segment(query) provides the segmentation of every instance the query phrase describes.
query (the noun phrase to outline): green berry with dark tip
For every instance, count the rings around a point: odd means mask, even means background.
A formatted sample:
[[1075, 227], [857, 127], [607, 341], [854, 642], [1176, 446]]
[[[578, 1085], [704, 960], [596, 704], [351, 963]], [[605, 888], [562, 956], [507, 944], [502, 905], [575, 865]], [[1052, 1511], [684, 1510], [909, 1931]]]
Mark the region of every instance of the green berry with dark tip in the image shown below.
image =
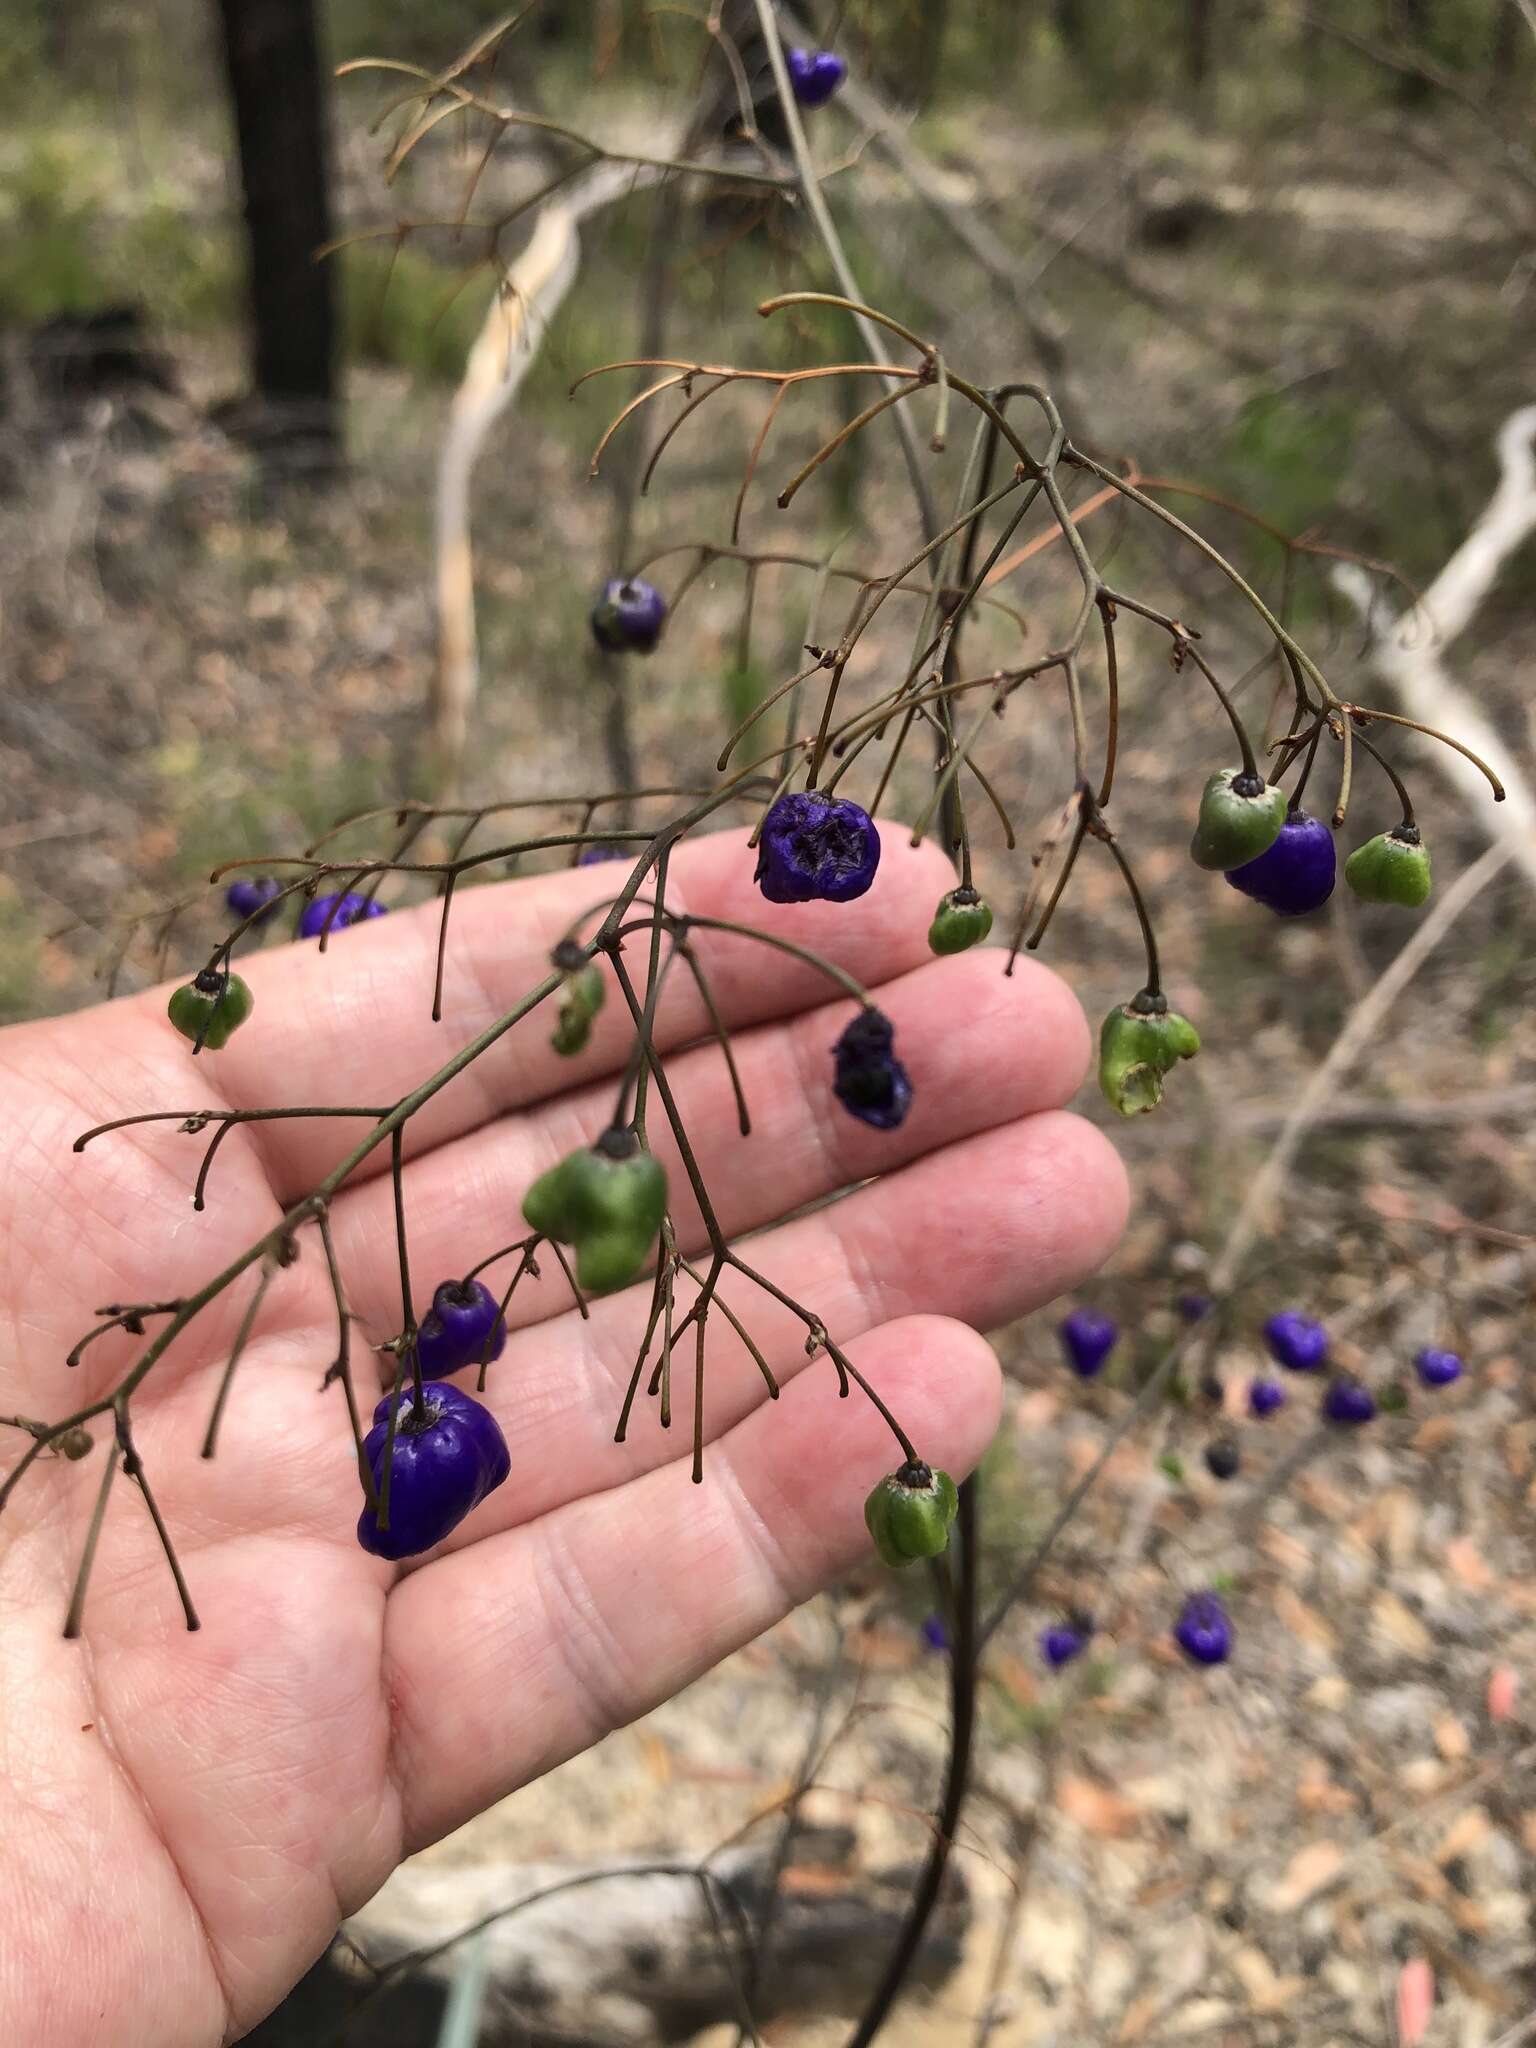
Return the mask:
[[958, 1491], [949, 1474], [913, 1460], [881, 1480], [869, 1494], [864, 1505], [865, 1521], [880, 1558], [888, 1565], [899, 1569], [919, 1559], [939, 1556], [947, 1547], [950, 1529], [958, 1511]]
[[1224, 871], [1242, 866], [1265, 852], [1279, 837], [1288, 815], [1288, 799], [1284, 790], [1236, 767], [1214, 773], [1205, 784], [1190, 853], [1196, 864], [1209, 871]]
[[1430, 894], [1432, 882], [1430, 856], [1416, 825], [1403, 824], [1368, 840], [1349, 856], [1344, 868], [1346, 883], [1362, 901], [1413, 909], [1422, 906]]
[[173, 992], [166, 1010], [172, 1024], [195, 1048], [222, 1049], [236, 1029], [251, 1015], [255, 1000], [246, 982], [240, 976], [205, 967], [192, 982]]
[[992, 930], [993, 911], [974, 889], [962, 886], [950, 891], [940, 899], [927, 937], [931, 952], [940, 956], [957, 954], [983, 942]]

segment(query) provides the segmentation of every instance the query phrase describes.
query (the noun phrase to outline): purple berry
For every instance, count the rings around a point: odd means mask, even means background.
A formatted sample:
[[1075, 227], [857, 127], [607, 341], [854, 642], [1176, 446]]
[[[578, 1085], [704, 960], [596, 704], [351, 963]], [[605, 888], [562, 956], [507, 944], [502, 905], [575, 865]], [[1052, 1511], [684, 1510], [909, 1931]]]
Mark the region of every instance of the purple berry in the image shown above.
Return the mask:
[[1173, 1632], [1176, 1643], [1192, 1661], [1208, 1666], [1224, 1664], [1230, 1656], [1233, 1644], [1233, 1628], [1220, 1598], [1214, 1592], [1202, 1591], [1190, 1595], [1183, 1605]]
[[1285, 1405], [1287, 1397], [1284, 1387], [1279, 1383], [1271, 1379], [1260, 1377], [1251, 1381], [1248, 1391], [1248, 1403], [1251, 1414], [1256, 1418], [1263, 1419]]
[[940, 1653], [949, 1652], [951, 1641], [947, 1626], [942, 1617], [935, 1613], [927, 1616], [921, 1624], [920, 1633], [925, 1646], [932, 1651]]
[[[366, 1551], [393, 1560], [421, 1554], [442, 1541], [510, 1472], [510, 1458], [502, 1431], [487, 1407], [452, 1385], [434, 1381], [425, 1392], [425, 1422], [418, 1421], [411, 1391], [402, 1391], [391, 1466], [388, 1528], [380, 1529], [374, 1509], [365, 1505], [358, 1524], [358, 1540]], [[392, 1394], [376, 1406], [373, 1426], [362, 1447], [377, 1488], [382, 1485]]]
[[417, 1356], [423, 1377], [437, 1378], [466, 1366], [499, 1358], [505, 1346], [507, 1330], [496, 1299], [480, 1280], [443, 1282], [434, 1293], [432, 1306], [420, 1323], [417, 1336]]
[[579, 850], [574, 864], [578, 867], [583, 867], [611, 862], [625, 858], [628, 849], [605, 843], [586, 844]]
[[1351, 1427], [1369, 1423], [1377, 1413], [1376, 1402], [1368, 1387], [1353, 1375], [1340, 1373], [1330, 1381], [1324, 1396], [1323, 1412], [1327, 1420], [1337, 1425]]
[[1059, 1333], [1069, 1364], [1080, 1377], [1091, 1378], [1098, 1374], [1118, 1341], [1119, 1327], [1112, 1318], [1087, 1309], [1078, 1309], [1068, 1314], [1059, 1325]]
[[1462, 1358], [1454, 1352], [1426, 1346], [1416, 1354], [1414, 1361], [1415, 1370], [1422, 1384], [1427, 1387], [1438, 1388], [1450, 1385], [1460, 1378], [1464, 1369]]
[[1282, 1366], [1293, 1371], [1314, 1370], [1324, 1363], [1328, 1354], [1328, 1336], [1322, 1324], [1295, 1310], [1284, 1310], [1270, 1317], [1264, 1326], [1264, 1336], [1272, 1357]]
[[297, 933], [302, 939], [330, 934], [359, 922], [387, 915], [387, 906], [370, 897], [354, 892], [319, 896], [303, 908]]
[[794, 904], [815, 899], [844, 903], [863, 895], [872, 885], [880, 858], [880, 836], [868, 814], [853, 801], [813, 792], [794, 792], [781, 795], [771, 806], [762, 825], [755, 878], [768, 901]]
[[275, 900], [282, 892], [282, 884], [273, 877], [238, 877], [227, 886], [225, 901], [229, 910], [242, 919], [253, 919], [258, 924], [266, 921]]
[[1212, 1477], [1224, 1482], [1236, 1476], [1241, 1467], [1241, 1452], [1237, 1440], [1228, 1433], [1212, 1439], [1206, 1446], [1204, 1452], [1204, 1462]]
[[1176, 1305], [1181, 1320], [1188, 1324], [1196, 1324], [1203, 1320], [1211, 1311], [1214, 1305], [1210, 1297], [1202, 1294], [1194, 1293], [1187, 1293], [1179, 1296]]
[[1052, 1670], [1059, 1670], [1079, 1656], [1087, 1646], [1089, 1632], [1074, 1622], [1064, 1622], [1047, 1626], [1038, 1636], [1038, 1645], [1042, 1658]]
[[640, 578], [614, 578], [607, 582], [589, 617], [596, 643], [605, 651], [649, 654], [657, 647], [667, 616], [667, 603], [658, 589]]
[[812, 51], [791, 46], [786, 52], [786, 64], [795, 98], [800, 105], [809, 108], [822, 106], [840, 89], [847, 76], [847, 63], [835, 53], [825, 50]]
[[905, 1069], [893, 1052], [894, 1031], [889, 1019], [876, 1009], [861, 1010], [843, 1031], [833, 1050], [835, 1063], [833, 1089], [835, 1096], [854, 1117], [879, 1130], [894, 1130], [904, 1121], [912, 1100], [912, 1085]]
[[1336, 878], [1336, 849], [1333, 834], [1325, 823], [1295, 809], [1288, 816], [1277, 838], [1258, 857], [1224, 873], [1227, 883], [1282, 917], [1302, 916], [1319, 908], [1332, 896]]

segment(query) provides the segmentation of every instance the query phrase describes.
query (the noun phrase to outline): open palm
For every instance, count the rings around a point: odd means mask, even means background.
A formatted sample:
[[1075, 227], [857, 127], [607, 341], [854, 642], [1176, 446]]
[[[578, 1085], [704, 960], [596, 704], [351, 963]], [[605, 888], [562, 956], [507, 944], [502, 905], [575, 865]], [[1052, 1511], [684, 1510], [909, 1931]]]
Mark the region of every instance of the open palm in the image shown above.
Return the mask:
[[[650, 1301], [648, 1282], [597, 1303], [583, 1323], [554, 1264], [515, 1296], [512, 1335], [486, 1391], [511, 1446], [512, 1476], [430, 1560], [403, 1571], [364, 1553], [353, 1535], [361, 1497], [340, 1387], [320, 1388], [336, 1344], [335, 1306], [313, 1231], [269, 1290], [233, 1386], [215, 1461], [198, 1451], [254, 1274], [218, 1298], [176, 1341], [133, 1399], [134, 1435], [202, 1616], [189, 1635], [142, 1497], [118, 1481], [77, 1643], [59, 1633], [105, 1454], [38, 1461], [0, 1523], [0, 2039], [48, 2048], [206, 2048], [255, 2024], [403, 1856], [670, 1694], [848, 1566], [863, 1551], [862, 1495], [895, 1461], [890, 1434], [865, 1399], [839, 1400], [832, 1366], [806, 1357], [803, 1325], [735, 1275], [722, 1287], [782, 1382], [778, 1403], [722, 1317], [709, 1325], [704, 1485], [690, 1484], [688, 1449], [643, 1400], [622, 1446], [613, 1430]], [[1102, 1257], [1122, 1222], [1123, 1176], [1093, 1129], [1057, 1112], [1081, 1078], [1088, 1040], [1073, 998], [1033, 963], [1005, 979], [997, 952], [929, 962], [923, 934], [948, 870], [890, 835], [877, 886], [859, 906], [776, 909], [758, 899], [740, 834], [699, 841], [674, 860], [668, 901], [696, 914], [748, 920], [825, 951], [868, 984], [893, 1022], [917, 1098], [899, 1132], [870, 1131], [832, 1098], [830, 1047], [850, 1011], [813, 972], [735, 936], [698, 939], [734, 1042], [756, 1128], [742, 1141], [727, 1076], [695, 991], [673, 977], [656, 1032], [706, 1182], [727, 1232], [758, 1232], [751, 1262], [817, 1312], [928, 1457], [958, 1473], [973, 1465], [997, 1421], [997, 1368], [975, 1329], [997, 1325], [1071, 1285]], [[165, 1020], [163, 992], [0, 1035], [0, 1414], [53, 1419], [114, 1386], [143, 1343], [114, 1331], [69, 1371], [64, 1358], [102, 1304], [188, 1295], [273, 1225], [355, 1142], [358, 1126], [331, 1120], [240, 1125], [219, 1152], [202, 1215], [188, 1198], [202, 1142], [165, 1123], [114, 1133], [74, 1156], [83, 1128], [140, 1110], [395, 1102], [543, 976], [553, 939], [604, 887], [590, 868], [469, 892], [454, 919], [441, 1024], [428, 1017], [436, 916], [409, 912], [249, 963], [256, 1015], [224, 1051], [195, 1058]], [[606, 1122], [629, 1027], [611, 1000], [584, 1054], [557, 1059], [543, 1008], [437, 1095], [408, 1126], [404, 1184], [418, 1315], [435, 1287], [521, 1232], [519, 1200], [532, 1178]], [[330, 1211], [360, 1358], [401, 1326], [388, 1156], [376, 1153]], [[659, 1117], [651, 1118], [684, 1244], [703, 1234]], [[786, 1223], [776, 1220], [879, 1174], [842, 1201]], [[26, 1440], [1, 1431], [0, 1473]]]

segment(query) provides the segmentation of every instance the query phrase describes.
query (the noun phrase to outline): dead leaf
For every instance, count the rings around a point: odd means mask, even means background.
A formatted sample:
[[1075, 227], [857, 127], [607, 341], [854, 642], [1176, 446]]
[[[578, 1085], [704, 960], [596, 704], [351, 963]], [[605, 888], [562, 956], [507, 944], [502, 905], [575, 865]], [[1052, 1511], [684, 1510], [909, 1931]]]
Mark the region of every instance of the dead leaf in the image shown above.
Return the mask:
[[1457, 1815], [1445, 1832], [1433, 1852], [1434, 1861], [1442, 1866], [1455, 1858], [1463, 1857], [1475, 1850], [1488, 1838], [1491, 1826], [1486, 1810], [1480, 1806], [1469, 1806]]
[[1489, 1590], [1495, 1584], [1495, 1576], [1469, 1537], [1460, 1535], [1447, 1544], [1444, 1555], [1446, 1564], [1458, 1579], [1471, 1590], [1480, 1592]]
[[1304, 1985], [1304, 1980], [1296, 1977], [1281, 1978], [1261, 1950], [1244, 1946], [1231, 1957], [1231, 1968], [1245, 1992], [1251, 2011], [1263, 2014], [1278, 2013], [1291, 2003]]
[[1115, 1837], [1130, 1834], [1140, 1826], [1142, 1817], [1138, 1809], [1120, 1794], [1080, 1775], [1066, 1774], [1059, 1781], [1056, 1791], [1056, 1805], [1062, 1813], [1090, 1834], [1101, 1837]]
[[1266, 1903], [1270, 1911], [1283, 1916], [1293, 1913], [1333, 1881], [1343, 1866], [1345, 1859], [1343, 1847], [1329, 1838], [1307, 1844], [1295, 1854], [1282, 1877], [1269, 1891]]
[[1397, 1596], [1389, 1592], [1381, 1592], [1372, 1604], [1372, 1620], [1378, 1631], [1389, 1643], [1415, 1657], [1426, 1658], [1432, 1654], [1434, 1647], [1433, 1636]]
[[1454, 1714], [1447, 1712], [1439, 1716], [1434, 1725], [1434, 1736], [1437, 1748], [1448, 1761], [1462, 1761], [1469, 1755], [1471, 1747], [1470, 1737], [1464, 1723]]
[[1273, 1605], [1277, 1622], [1310, 1646], [1333, 1655], [1338, 1648], [1338, 1639], [1334, 1630], [1316, 1611], [1309, 1607], [1288, 1587], [1280, 1586], [1275, 1589]]

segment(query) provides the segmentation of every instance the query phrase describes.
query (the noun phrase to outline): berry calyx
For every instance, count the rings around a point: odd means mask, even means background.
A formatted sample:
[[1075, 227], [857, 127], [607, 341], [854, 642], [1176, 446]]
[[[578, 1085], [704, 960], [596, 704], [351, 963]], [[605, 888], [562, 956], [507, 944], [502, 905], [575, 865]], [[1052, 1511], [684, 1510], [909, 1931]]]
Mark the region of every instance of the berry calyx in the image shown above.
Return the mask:
[[1192, 1593], [1184, 1602], [1173, 1631], [1175, 1642], [1190, 1660], [1206, 1667], [1224, 1664], [1231, 1655], [1234, 1638], [1232, 1624], [1218, 1595], [1210, 1590]]
[[[1104, 1098], [1125, 1117], [1150, 1112], [1163, 1100], [1163, 1079], [1182, 1060], [1194, 1057], [1200, 1049], [1200, 1036], [1185, 1017], [1167, 1008], [1164, 999], [1148, 997], [1145, 991], [1130, 1003], [1113, 1009], [1104, 1020], [1100, 1035], [1098, 1078]], [[1148, 1001], [1162, 1001], [1162, 1008], [1142, 1007]]]
[[1293, 808], [1271, 845], [1255, 858], [1225, 872], [1227, 883], [1282, 917], [1303, 916], [1318, 909], [1328, 901], [1335, 887], [1337, 860], [1334, 837], [1327, 824]]
[[[362, 1548], [392, 1561], [418, 1555], [441, 1543], [510, 1473], [510, 1458], [503, 1433], [488, 1408], [455, 1386], [435, 1381], [427, 1388], [421, 1413], [409, 1389], [402, 1391], [390, 1466], [387, 1527], [381, 1527], [374, 1507], [365, 1505], [356, 1530]], [[397, 1396], [390, 1394], [379, 1402], [362, 1450], [377, 1489], [382, 1489], [391, 1408]]]
[[1074, 1660], [1086, 1649], [1092, 1628], [1074, 1616], [1071, 1620], [1049, 1625], [1038, 1634], [1037, 1642], [1042, 1658], [1052, 1670], [1059, 1670]]
[[814, 900], [846, 902], [863, 895], [874, 882], [881, 851], [879, 832], [866, 811], [850, 800], [809, 791], [785, 793], [775, 800], [762, 823], [755, 878], [768, 902], [796, 903]]
[[667, 603], [655, 586], [640, 578], [613, 578], [606, 583], [590, 615], [590, 625], [598, 646], [607, 652], [650, 654], [658, 644], [667, 618]]
[[246, 982], [236, 974], [206, 967], [188, 984], [174, 991], [167, 1005], [167, 1016], [176, 1030], [193, 1044], [194, 1052], [203, 1048], [219, 1051], [254, 1009], [254, 998]]
[[1267, 1347], [1277, 1363], [1291, 1371], [1308, 1371], [1317, 1369], [1327, 1360], [1329, 1345], [1328, 1336], [1323, 1324], [1296, 1310], [1284, 1310], [1266, 1320], [1263, 1332]]
[[928, 942], [932, 953], [941, 956], [957, 954], [985, 940], [993, 925], [993, 911], [974, 889], [961, 886], [951, 891], [940, 899], [928, 933]]
[[1278, 1382], [1267, 1378], [1259, 1377], [1251, 1381], [1248, 1390], [1248, 1404], [1250, 1412], [1256, 1419], [1264, 1419], [1285, 1405], [1287, 1397], [1284, 1387]]
[[534, 1182], [524, 1198], [523, 1213], [531, 1228], [576, 1250], [576, 1278], [584, 1294], [606, 1293], [630, 1283], [646, 1266], [667, 1206], [667, 1172], [653, 1154], [640, 1150], [633, 1131], [618, 1128], [604, 1133], [593, 1148], [576, 1150]]
[[231, 912], [242, 919], [250, 919], [259, 925], [270, 917], [274, 903], [282, 893], [283, 885], [273, 877], [238, 877], [230, 882], [225, 893], [226, 905]]
[[387, 914], [388, 907], [374, 898], [355, 892], [319, 896], [306, 905], [300, 916], [297, 935], [301, 938], [320, 937]]
[[834, 1047], [833, 1093], [851, 1115], [875, 1129], [894, 1130], [904, 1121], [914, 1095], [910, 1078], [894, 1051], [894, 1029], [882, 1012], [872, 1008], [861, 1010], [843, 1031]]
[[1203, 1454], [1205, 1465], [1213, 1478], [1225, 1482], [1235, 1477], [1241, 1468], [1241, 1454], [1238, 1442], [1232, 1435], [1226, 1434], [1212, 1439], [1206, 1446]]
[[1057, 1327], [1068, 1363], [1080, 1378], [1093, 1378], [1100, 1372], [1117, 1342], [1120, 1334], [1119, 1327], [1113, 1318], [1088, 1309], [1077, 1309], [1068, 1314]]
[[1377, 1404], [1369, 1388], [1352, 1374], [1340, 1373], [1330, 1381], [1324, 1396], [1322, 1411], [1328, 1421], [1338, 1426], [1354, 1427], [1369, 1423], [1377, 1414]]
[[795, 99], [802, 107], [813, 108], [823, 105], [834, 96], [846, 80], [847, 63], [834, 52], [791, 47], [785, 51], [786, 66]]
[[1345, 865], [1345, 882], [1362, 901], [1418, 909], [1431, 894], [1432, 881], [1430, 857], [1416, 825], [1402, 824], [1365, 842], [1350, 855]]
[[497, 1301], [486, 1286], [478, 1280], [463, 1282], [454, 1279], [441, 1283], [434, 1293], [432, 1305], [418, 1327], [415, 1352], [424, 1378], [438, 1378], [472, 1364], [487, 1363], [502, 1355], [508, 1332]]
[[1426, 1346], [1417, 1352], [1413, 1361], [1415, 1371], [1422, 1384], [1431, 1388], [1440, 1388], [1452, 1384], [1462, 1376], [1464, 1366], [1461, 1357], [1452, 1351]]
[[879, 1481], [866, 1499], [864, 1510], [866, 1525], [882, 1562], [899, 1569], [918, 1559], [936, 1557], [947, 1548], [950, 1528], [958, 1511], [958, 1490], [947, 1473], [913, 1461]]
[[1282, 788], [1245, 775], [1241, 769], [1228, 768], [1212, 775], [1205, 783], [1190, 851], [1195, 864], [1212, 871], [1233, 870], [1257, 858], [1277, 839], [1287, 819], [1288, 800]]

